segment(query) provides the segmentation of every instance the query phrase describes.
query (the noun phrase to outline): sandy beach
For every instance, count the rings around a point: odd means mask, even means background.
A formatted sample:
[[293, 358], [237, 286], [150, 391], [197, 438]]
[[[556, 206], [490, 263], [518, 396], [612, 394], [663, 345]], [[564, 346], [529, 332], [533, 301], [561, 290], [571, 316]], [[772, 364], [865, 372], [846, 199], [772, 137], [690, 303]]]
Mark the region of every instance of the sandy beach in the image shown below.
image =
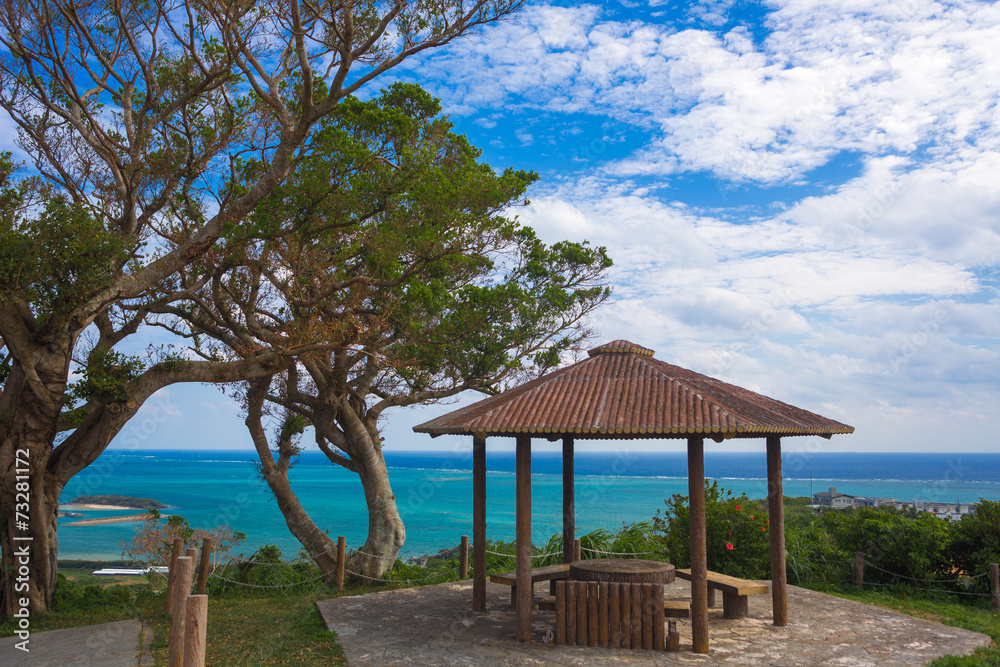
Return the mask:
[[[85, 519], [63, 524], [61, 527], [82, 526], [87, 526], [109, 524], [115, 523], [130, 522], [135, 520], [144, 518], [146, 514], [139, 514], [135, 515], [131, 515], [112, 517], [108, 517], [89, 519]], [[123, 509], [132, 509], [130, 508], [120, 508]]]
[[88, 504], [76, 504], [68, 503], [60, 506], [60, 509], [66, 509], [70, 511], [81, 509], [96, 510], [136, 510], [140, 508], [114, 505]]

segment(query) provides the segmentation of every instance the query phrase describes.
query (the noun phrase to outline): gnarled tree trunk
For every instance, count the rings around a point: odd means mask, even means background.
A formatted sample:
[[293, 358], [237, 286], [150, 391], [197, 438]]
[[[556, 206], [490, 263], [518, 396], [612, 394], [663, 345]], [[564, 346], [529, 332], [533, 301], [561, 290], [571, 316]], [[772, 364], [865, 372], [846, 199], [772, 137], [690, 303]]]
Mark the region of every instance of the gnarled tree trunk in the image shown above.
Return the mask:
[[32, 363], [26, 367], [20, 359], [15, 359], [0, 399], [0, 553], [0, 614], [8, 616], [21, 608], [24, 599], [31, 612], [42, 611], [50, 605], [56, 582], [58, 549], [57, 532], [58, 498], [66, 481], [55, 477], [48, 469], [69, 370], [69, 345], [54, 343], [44, 348], [34, 348], [26, 358]]

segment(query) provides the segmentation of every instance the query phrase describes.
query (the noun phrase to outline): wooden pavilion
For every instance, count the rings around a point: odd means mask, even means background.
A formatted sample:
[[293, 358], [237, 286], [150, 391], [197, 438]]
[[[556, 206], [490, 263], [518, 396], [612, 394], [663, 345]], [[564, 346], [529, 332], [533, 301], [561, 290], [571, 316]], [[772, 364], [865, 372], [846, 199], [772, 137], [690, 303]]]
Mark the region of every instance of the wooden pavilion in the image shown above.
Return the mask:
[[415, 427], [414, 431], [436, 436], [450, 434], [473, 436], [474, 542], [473, 609], [485, 610], [486, 589], [485, 554], [486, 524], [486, 437], [514, 437], [516, 441], [516, 635], [519, 641], [530, 642], [532, 605], [531, 564], [531, 437], [562, 440], [563, 462], [564, 561], [571, 562], [575, 528], [573, 451], [575, 439], [686, 439], [690, 506], [691, 572], [691, 615], [694, 652], [706, 653], [709, 649], [706, 531], [704, 483], [704, 439], [719, 443], [732, 438], [766, 438], [772, 582], [773, 622], [781, 627], [787, 624], [786, 579], [780, 437], [816, 435], [826, 438], [855, 431], [852, 427], [707, 376], [654, 359], [654, 351], [624, 340], [617, 340], [589, 350], [589, 358]]

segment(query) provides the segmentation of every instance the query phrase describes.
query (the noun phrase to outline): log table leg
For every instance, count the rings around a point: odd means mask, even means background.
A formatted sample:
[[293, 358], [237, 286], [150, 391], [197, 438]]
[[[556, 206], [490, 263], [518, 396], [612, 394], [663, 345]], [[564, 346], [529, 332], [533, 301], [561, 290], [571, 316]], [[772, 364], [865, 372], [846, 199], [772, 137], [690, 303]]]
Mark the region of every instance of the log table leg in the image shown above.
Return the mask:
[[737, 595], [723, 592], [723, 617], [727, 619], [735, 619], [746, 618], [748, 615], [748, 596], [744, 595]]

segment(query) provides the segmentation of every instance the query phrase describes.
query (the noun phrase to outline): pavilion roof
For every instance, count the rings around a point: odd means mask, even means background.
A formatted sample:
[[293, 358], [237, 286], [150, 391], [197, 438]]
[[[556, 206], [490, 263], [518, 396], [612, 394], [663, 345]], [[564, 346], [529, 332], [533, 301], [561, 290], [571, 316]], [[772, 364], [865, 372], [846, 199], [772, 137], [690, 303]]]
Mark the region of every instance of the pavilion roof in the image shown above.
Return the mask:
[[462, 434], [482, 437], [527, 434], [543, 437], [612, 438], [682, 438], [697, 434], [713, 438], [845, 434], [854, 432], [852, 427], [734, 385], [653, 358], [654, 351], [624, 340], [617, 340], [589, 350], [589, 358], [414, 427], [414, 431], [433, 435]]

